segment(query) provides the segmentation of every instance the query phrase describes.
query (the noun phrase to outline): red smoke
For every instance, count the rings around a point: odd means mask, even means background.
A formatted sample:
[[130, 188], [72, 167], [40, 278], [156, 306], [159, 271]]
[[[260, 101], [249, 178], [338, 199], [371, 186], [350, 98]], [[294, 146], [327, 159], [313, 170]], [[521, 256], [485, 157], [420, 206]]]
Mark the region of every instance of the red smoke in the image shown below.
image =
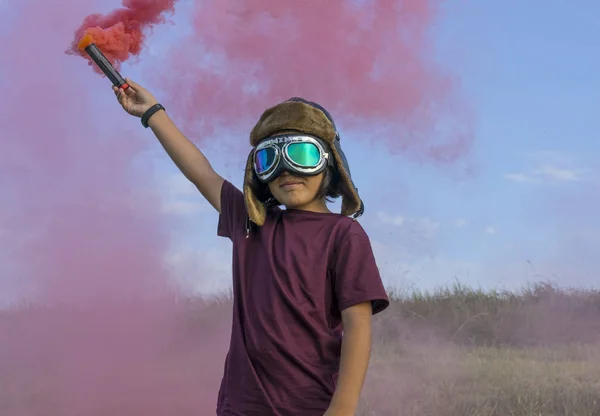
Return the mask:
[[[296, 94], [318, 102], [330, 110], [345, 132], [355, 126], [367, 132], [355, 137], [375, 141], [394, 152], [406, 152], [415, 157], [441, 162], [451, 162], [466, 154], [473, 139], [472, 126], [469, 112], [458, 94], [456, 80], [439, 68], [432, 58], [435, 52], [430, 32], [440, 5], [440, 0], [388, 0], [366, 1], [362, 6], [348, 0], [311, 1], [265, 0], [252, 2], [235, 0], [208, 0], [197, 3], [193, 23], [194, 32], [188, 39], [178, 43], [171, 66], [160, 85], [179, 92], [173, 103], [177, 105], [176, 112], [192, 124], [202, 120], [210, 127], [220, 124], [229, 125], [235, 120], [240, 120], [248, 131], [264, 109]], [[202, 60], [208, 54], [215, 59], [208, 68]], [[182, 78], [191, 90], [180, 88]]]
[[[30, 308], [0, 311], [0, 415], [5, 416], [137, 415], [152, 416], [175, 414], [183, 416], [214, 413], [227, 337], [227, 312], [204, 321], [182, 322], [164, 263], [169, 240], [151, 162], [139, 156], [152, 142], [137, 120], [123, 115], [106, 79], [106, 89], [95, 89], [83, 61], [64, 55], [64, 44], [72, 40], [72, 28], [93, 9], [95, 0], [66, 0], [58, 3], [39, 0], [12, 5], [10, 23], [0, 11], [1, 29], [13, 32], [15, 36], [0, 36], [0, 47], [7, 64], [0, 67], [0, 84], [6, 101], [0, 114], [2, 148], [0, 152], [0, 187], [2, 191], [0, 227], [0, 299], [20, 295]], [[202, 279], [201, 269], [194, 278]]]
[[[116, 68], [120, 68], [120, 63], [127, 61], [130, 57], [140, 55], [145, 37], [144, 31], [150, 29], [155, 25], [167, 22], [165, 14], [174, 12], [174, 5], [177, 0], [122, 0], [123, 8], [117, 9], [106, 15], [92, 14], [85, 18], [83, 23], [75, 32], [75, 36], [70, 46], [67, 50], [67, 54], [87, 56], [78, 43], [86, 36], [90, 36], [107, 58]], [[99, 69], [94, 66], [95, 70], [100, 73]]]
[[[1, 262], [0, 291], [5, 297], [20, 288], [27, 301], [50, 305], [50, 310], [14, 312], [5, 320], [0, 316], [0, 404], [12, 416], [96, 414], [210, 414], [214, 408], [229, 327], [224, 314], [206, 315], [193, 322], [182, 322], [168, 289], [171, 283], [164, 265], [168, 224], [162, 214], [149, 160], [138, 157], [153, 143], [138, 121], [122, 113], [106, 81], [106, 90], [93, 90], [82, 61], [63, 54], [65, 44], [71, 44], [67, 55], [82, 55], [76, 46], [85, 34], [91, 35], [115, 65], [143, 54], [144, 31], [163, 21], [174, 8], [174, 1], [125, 1], [122, 8], [106, 15], [89, 15], [100, 0], [34, 1], [11, 3], [11, 21], [3, 22], [2, 29], [12, 31], [14, 36], [0, 36], [0, 47], [3, 53], [0, 82], [7, 104], [0, 113], [2, 148], [0, 152], [0, 183], [3, 195], [0, 217], [0, 254], [9, 253]], [[464, 153], [471, 139], [470, 125], [456, 95], [453, 79], [441, 71], [431, 60], [433, 48], [428, 35], [439, 3], [435, 0], [375, 1], [359, 7], [348, 1], [257, 1], [209, 0], [197, 2], [193, 34], [151, 67], [164, 81], [160, 85], [171, 112], [188, 127], [203, 126], [203, 132], [219, 124], [246, 131], [266, 107], [297, 94], [321, 103], [331, 111], [345, 131], [354, 125], [365, 129], [390, 149], [436, 160], [453, 160]], [[456, 127], [438, 137], [435, 133], [437, 119], [450, 119]], [[245, 148], [247, 139], [237, 138], [223, 146]], [[187, 374], [170, 374], [171, 368], [187, 368]], [[207, 55], [213, 57], [204, 67], [199, 63]], [[140, 83], [154, 89], [143, 78]]]
[[[359, 137], [379, 142], [394, 153], [406, 152], [413, 157], [440, 162], [454, 162], [469, 150], [473, 138], [471, 114], [458, 94], [456, 80], [437, 65], [432, 58], [435, 52], [430, 34], [441, 0], [382, 0], [365, 2], [361, 5], [349, 0], [334, 0], [317, 2], [284, 0], [264, 0], [251, 2], [235, 0], [208, 0], [197, 2], [193, 20], [193, 34], [170, 51], [171, 59], [162, 58], [165, 69], [160, 86], [173, 93], [164, 100], [171, 100], [174, 113], [182, 118], [185, 129], [205, 135], [220, 125], [231, 126], [234, 120], [248, 131], [261, 111], [279, 101], [298, 95], [317, 101], [332, 111], [346, 131], [354, 127], [367, 131]], [[76, 32], [69, 53], [86, 55], [77, 47], [84, 35], [90, 35], [112, 62], [120, 63], [140, 53], [144, 39], [142, 30], [165, 21], [165, 14], [174, 11], [174, 0], [146, 1], [123, 1], [125, 7], [106, 15], [90, 15]], [[200, 64], [207, 55], [214, 59], [211, 65]]]

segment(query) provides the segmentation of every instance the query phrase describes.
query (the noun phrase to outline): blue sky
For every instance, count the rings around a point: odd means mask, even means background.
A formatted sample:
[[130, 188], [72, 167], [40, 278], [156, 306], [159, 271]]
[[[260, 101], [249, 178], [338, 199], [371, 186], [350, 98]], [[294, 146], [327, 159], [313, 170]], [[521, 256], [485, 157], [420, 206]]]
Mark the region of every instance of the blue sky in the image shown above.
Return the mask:
[[[600, 207], [600, 163], [596, 156], [600, 148], [600, 48], [600, 3], [586, 0], [571, 8], [566, 1], [472, 1], [446, 1], [434, 30], [438, 61], [461, 80], [461, 91], [472, 109], [475, 122], [475, 143], [468, 157], [452, 166], [419, 165], [404, 155], [390, 156], [385, 150], [356, 139], [359, 132], [344, 131], [344, 147], [368, 211], [360, 221], [369, 233], [385, 283], [404, 289], [430, 289], [459, 281], [476, 287], [516, 289], [534, 280], [549, 279], [563, 286], [600, 286], [597, 270], [600, 265], [600, 218], [596, 213]], [[217, 216], [172, 164], [157, 143], [151, 150], [171, 231], [172, 247], [167, 259], [179, 281], [194, 291], [213, 292], [229, 287], [231, 243], [216, 236]], [[180, 1], [174, 26], [156, 28], [140, 64], [125, 65], [121, 71], [144, 84], [151, 62], [189, 29], [186, 23], [192, 1]], [[239, 156], [230, 157], [215, 149], [205, 149], [216, 170], [241, 187], [241, 170], [230, 167], [244, 162]], [[103, 13], [119, 6], [119, 1], [101, 1]], [[110, 96], [95, 103], [98, 107], [114, 105]], [[0, 0], [0, 11], [11, 9], [6, 0]]]
[[[452, 283], [456, 280], [478, 287], [515, 289], [542, 278], [564, 286], [600, 286], [598, 251], [600, 240], [600, 220], [595, 213], [600, 206], [599, 162], [595, 156], [599, 150], [600, 58], [596, 42], [600, 37], [600, 2], [580, 1], [577, 8], [569, 7], [565, 1], [513, 1], [447, 1], [434, 30], [438, 49], [438, 61], [460, 78], [464, 95], [473, 110], [476, 125], [474, 146], [467, 159], [449, 167], [417, 164], [402, 155], [392, 157], [382, 149], [375, 149], [352, 138], [357, 132], [345, 131], [345, 146], [357, 184], [367, 205], [367, 213], [361, 221], [369, 234], [386, 283], [405, 289], [430, 289]], [[165, 158], [158, 153], [158, 171], [165, 184], [165, 202], [174, 219], [173, 250], [169, 258], [181, 279], [197, 290], [216, 290], [228, 286], [230, 244], [214, 237], [217, 218]], [[222, 155], [207, 151], [216, 168], [239, 186], [242, 180], [235, 170], [223, 168]], [[374, 185], [385, 177], [387, 192]]]
[[[476, 124], [476, 140], [468, 160], [451, 167], [419, 165], [402, 156], [390, 157], [383, 149], [375, 150], [352, 140], [353, 132], [345, 132], [345, 147], [358, 185], [367, 204], [367, 213], [361, 221], [371, 236], [378, 261], [386, 282], [404, 288], [431, 289], [458, 280], [474, 286], [515, 289], [535, 280], [547, 279], [564, 286], [599, 286], [597, 251], [600, 241], [600, 221], [595, 213], [600, 206], [597, 153], [599, 149], [600, 59], [596, 41], [600, 38], [600, 4], [584, 0], [575, 8], [564, 1], [512, 1], [448, 1], [435, 29], [439, 62], [461, 78], [462, 90], [474, 112]], [[207, 258], [216, 271], [202, 281], [191, 278], [191, 284], [204, 290], [228, 284], [229, 243], [214, 239], [216, 217], [208, 208], [203, 221], [193, 214], [181, 218], [173, 252], [187, 281]], [[181, 200], [194, 204], [194, 190], [181, 183], [188, 196], [172, 196], [170, 208], [177, 214], [186, 209]], [[392, 184], [387, 194], [372, 184], [383, 176]], [[165, 165], [160, 172], [176, 175], [177, 171]], [[473, 168], [470, 174], [460, 174], [466, 162]], [[231, 176], [232, 181], [240, 186], [241, 177]], [[182, 229], [192, 230], [189, 236], [182, 238]], [[212, 158], [219, 169], [219, 154]]]

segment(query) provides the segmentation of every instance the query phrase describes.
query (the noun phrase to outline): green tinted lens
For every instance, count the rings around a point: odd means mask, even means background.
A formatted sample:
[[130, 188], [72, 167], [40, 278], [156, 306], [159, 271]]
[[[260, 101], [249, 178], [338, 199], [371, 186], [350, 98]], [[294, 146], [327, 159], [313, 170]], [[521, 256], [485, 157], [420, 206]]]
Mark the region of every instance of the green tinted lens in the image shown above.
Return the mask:
[[317, 166], [320, 160], [320, 154], [319, 150], [315, 144], [311, 143], [291, 143], [287, 149], [287, 153], [289, 157], [292, 161], [298, 165], [305, 167], [313, 167]]

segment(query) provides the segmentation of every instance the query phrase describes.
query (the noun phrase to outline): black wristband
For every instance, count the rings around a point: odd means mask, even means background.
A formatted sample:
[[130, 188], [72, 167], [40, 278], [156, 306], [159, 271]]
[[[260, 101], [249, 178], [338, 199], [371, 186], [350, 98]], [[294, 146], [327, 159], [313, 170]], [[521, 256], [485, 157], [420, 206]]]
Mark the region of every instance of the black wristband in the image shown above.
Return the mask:
[[143, 114], [141, 118], [141, 122], [144, 128], [148, 128], [148, 122], [151, 116], [153, 115], [160, 110], [165, 110], [164, 106], [160, 105], [162, 104], [157, 103], [151, 107]]

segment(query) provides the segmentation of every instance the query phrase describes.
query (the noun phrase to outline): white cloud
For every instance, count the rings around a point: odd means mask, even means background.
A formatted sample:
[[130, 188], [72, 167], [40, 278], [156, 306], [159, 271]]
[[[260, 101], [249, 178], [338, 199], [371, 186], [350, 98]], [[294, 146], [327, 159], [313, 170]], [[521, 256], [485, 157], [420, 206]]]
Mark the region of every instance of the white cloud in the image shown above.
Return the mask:
[[505, 174], [504, 177], [510, 181], [524, 183], [573, 182], [583, 181], [585, 174], [590, 171], [587, 169], [578, 169], [560, 168], [553, 165], [543, 165], [527, 173], [513, 173]]
[[586, 176], [592, 172], [591, 170], [580, 166], [582, 162], [576, 160], [571, 155], [555, 151], [546, 150], [533, 153], [528, 158], [534, 167], [528, 171], [524, 172], [513, 172], [505, 174], [504, 178], [513, 182], [526, 183], [556, 183], [579, 182], [590, 178]]
[[422, 218], [417, 220], [413, 220], [417, 229], [418, 229], [423, 237], [427, 239], [431, 239], [435, 234], [440, 227], [440, 223], [433, 220], [429, 218]]
[[497, 229], [496, 228], [492, 226], [488, 226], [485, 230], [486, 234], [493, 235], [497, 233]]
[[204, 203], [198, 202], [193, 202], [181, 200], [175, 200], [163, 203], [163, 213], [173, 215], [185, 215], [198, 214], [206, 211], [209, 205]]
[[454, 226], [457, 228], [461, 228], [465, 227], [468, 223], [467, 219], [459, 218], [454, 221]]
[[579, 181], [581, 180], [581, 174], [585, 172], [582, 170], [577, 171], [568, 169], [560, 168], [555, 167], [550, 165], [547, 165], [533, 171], [534, 174], [549, 179], [562, 182]]
[[197, 195], [199, 192], [197, 188], [181, 173], [171, 175], [167, 176], [161, 181], [161, 187], [165, 188], [167, 192], [173, 195], [184, 196], [188, 196]]
[[510, 173], [504, 175], [505, 178], [511, 181], [524, 183], [527, 182], [533, 183], [534, 182], [538, 182], [538, 180], [526, 174], [522, 173]]
[[210, 208], [210, 206], [197, 189], [186, 177], [179, 173], [167, 176], [160, 181], [161, 197], [163, 201], [162, 212], [169, 215], [192, 215], [204, 212]]
[[379, 221], [384, 224], [407, 228], [408, 229], [419, 236], [419, 238], [430, 239], [435, 235], [441, 224], [427, 217], [419, 218], [406, 218], [400, 215], [391, 215], [382, 211], [381, 210], [378, 214]]
[[385, 224], [391, 224], [395, 226], [400, 226], [404, 225], [405, 221], [404, 217], [400, 216], [401, 215], [392, 216], [382, 211], [381, 211], [379, 212], [378, 213], [378, 217], [381, 222]]

